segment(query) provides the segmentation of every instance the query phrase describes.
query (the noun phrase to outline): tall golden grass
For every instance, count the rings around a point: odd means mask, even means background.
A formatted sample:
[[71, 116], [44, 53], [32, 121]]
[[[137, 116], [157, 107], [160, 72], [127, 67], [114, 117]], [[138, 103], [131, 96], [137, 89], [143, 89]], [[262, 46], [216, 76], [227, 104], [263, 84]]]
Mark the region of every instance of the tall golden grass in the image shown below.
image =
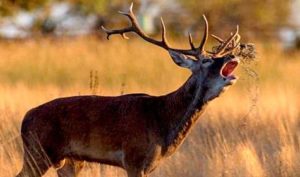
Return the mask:
[[[237, 72], [240, 77], [239, 81], [223, 95], [212, 102], [183, 145], [172, 157], [163, 162], [151, 176], [159, 176], [214, 177], [218, 176], [231, 177], [283, 177], [300, 176], [300, 81], [299, 77], [300, 61], [300, 53], [286, 53], [276, 46], [258, 43], [258, 61], [251, 64], [242, 64]], [[165, 51], [138, 40], [125, 41], [115, 37], [112, 41], [102, 41], [92, 37], [72, 39], [45, 39], [16, 42], [0, 42], [0, 170], [0, 176], [9, 177], [16, 175], [22, 164], [22, 145], [19, 131], [22, 118], [26, 111], [33, 107], [58, 97], [96, 93], [102, 95], [117, 95], [121, 93], [144, 92], [154, 95], [166, 94], [176, 89], [187, 79], [189, 72], [176, 66]], [[98, 164], [87, 165], [80, 176], [101, 176]], [[126, 176], [122, 170], [107, 166], [102, 168], [102, 174], [109, 176]], [[55, 175], [55, 170], [51, 168], [45, 176], [51, 177]], [[185, 42], [176, 42], [175, 45], [183, 47]]]

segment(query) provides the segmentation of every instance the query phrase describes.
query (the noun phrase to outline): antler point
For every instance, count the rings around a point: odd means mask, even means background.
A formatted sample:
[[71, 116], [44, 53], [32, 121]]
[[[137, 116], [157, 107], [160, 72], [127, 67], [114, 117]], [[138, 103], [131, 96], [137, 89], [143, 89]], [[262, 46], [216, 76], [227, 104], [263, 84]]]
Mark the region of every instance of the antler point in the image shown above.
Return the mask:
[[129, 9], [130, 12], [134, 11], [133, 10], [133, 3], [132, 1]]
[[106, 28], [102, 25], [101, 24], [101, 29], [104, 31], [106, 31]]
[[161, 19], [162, 33], [162, 40], [163, 42], [166, 46], [167, 48], [169, 46], [168, 43], [166, 35], [166, 28], [162, 17], [159, 19]]
[[165, 26], [164, 21], [162, 17], [160, 17], [162, 27], [164, 28], [163, 31], [165, 28]]
[[118, 13], [123, 15], [127, 15], [128, 13], [122, 11], [118, 11]]
[[122, 33], [121, 35], [124, 39], [128, 40], [129, 39], [128, 35], [127, 37], [125, 33]]
[[196, 49], [195, 48], [194, 43], [193, 45], [193, 40], [192, 35], [189, 31], [188, 34], [189, 38], [188, 36], [189, 40], [189, 42], [192, 50]]
[[208, 38], [208, 30], [209, 26], [208, 28], [208, 22], [205, 15], [203, 13], [203, 17], [205, 24], [204, 36], [203, 37], [199, 47], [200, 52], [203, 53], [205, 52], [204, 48], [207, 40]]
[[107, 35], [107, 37], [106, 37], [108, 41], [110, 36], [111, 35], [109, 31], [110, 30], [108, 30], [102, 25], [101, 24], [101, 28]]

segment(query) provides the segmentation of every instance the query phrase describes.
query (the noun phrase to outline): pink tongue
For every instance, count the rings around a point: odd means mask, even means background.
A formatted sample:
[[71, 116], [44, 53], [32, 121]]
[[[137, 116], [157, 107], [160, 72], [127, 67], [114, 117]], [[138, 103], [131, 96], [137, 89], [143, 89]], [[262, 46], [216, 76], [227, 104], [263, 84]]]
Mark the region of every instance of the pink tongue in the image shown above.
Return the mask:
[[227, 63], [226, 64], [223, 68], [222, 71], [222, 75], [226, 77], [230, 75], [233, 71], [234, 70], [238, 63], [236, 61], [232, 61]]

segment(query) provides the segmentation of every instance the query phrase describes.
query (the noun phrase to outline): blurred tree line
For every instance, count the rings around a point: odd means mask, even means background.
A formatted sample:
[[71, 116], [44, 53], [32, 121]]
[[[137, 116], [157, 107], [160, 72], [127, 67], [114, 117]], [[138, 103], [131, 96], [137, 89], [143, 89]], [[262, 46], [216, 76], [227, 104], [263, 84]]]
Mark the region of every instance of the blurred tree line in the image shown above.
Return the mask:
[[[247, 1], [241, 0], [173, 0], [179, 2], [187, 14], [185, 14], [184, 18], [190, 18], [188, 20], [193, 22], [195, 26], [203, 23], [202, 18], [202, 14], [206, 15], [209, 21], [211, 29], [214, 31], [218, 31], [221, 29], [228, 28], [234, 26], [238, 23], [245, 29], [254, 30], [264, 29], [266, 31], [270, 30], [271, 31], [282, 25], [286, 24], [290, 10], [291, 0], [249, 0]], [[89, 12], [94, 12], [104, 17], [116, 13], [116, 11], [128, 6], [132, 1], [132, 0], [65, 0], [77, 5], [84, 11]], [[22, 9], [28, 10], [35, 9], [42, 6], [46, 6], [54, 0], [0, 0], [0, 16], [10, 15], [19, 10]], [[133, 0], [135, 4], [135, 7], [139, 6], [141, 0]], [[182, 15], [179, 11], [178, 16]], [[182, 18], [178, 18], [184, 22]], [[178, 22], [179, 25], [182, 22]]]
[[185, 8], [187, 8], [192, 15], [192, 18], [197, 18], [200, 22], [201, 15], [204, 14], [208, 17], [209, 22], [213, 27], [218, 28], [222, 28], [235, 25], [230, 23], [237, 23], [245, 29], [252, 29], [250, 30], [261, 29], [271, 31], [283, 25], [286, 25], [290, 12], [291, 0], [250, 0], [246, 1], [240, 0], [210, 0], [206, 1], [192, 0], [179, 0]]
[[129, 0], [128, 2], [121, 0], [55, 0], [57, 1], [51, 0], [0, 0], [0, 16], [3, 16], [10, 15], [19, 10], [30, 10], [45, 6], [53, 2], [63, 2], [61, 1], [69, 2], [76, 5], [82, 9], [83, 10], [89, 12], [93, 12], [101, 14], [105, 14], [109, 12], [111, 10], [108, 8], [113, 7], [120, 6], [125, 4], [129, 4]]

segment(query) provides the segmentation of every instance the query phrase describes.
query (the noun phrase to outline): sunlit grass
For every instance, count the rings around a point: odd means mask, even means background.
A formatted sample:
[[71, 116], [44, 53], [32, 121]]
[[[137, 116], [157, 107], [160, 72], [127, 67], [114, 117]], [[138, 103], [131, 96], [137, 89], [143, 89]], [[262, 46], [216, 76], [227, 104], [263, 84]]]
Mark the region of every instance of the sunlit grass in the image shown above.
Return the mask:
[[[223, 95], [211, 104], [181, 148], [169, 159], [163, 162], [152, 176], [183, 176], [192, 177], [239, 176], [243, 177], [284, 176], [300, 176], [300, 144], [300, 113], [299, 109], [300, 101], [300, 81], [299, 77], [300, 59], [300, 53], [287, 54], [275, 46], [270, 46], [266, 50], [258, 44], [258, 61], [250, 65], [243, 65], [238, 69], [239, 82]], [[91, 71], [97, 75], [97, 93], [103, 95], [119, 95], [122, 91], [126, 93], [143, 92], [154, 95], [165, 94], [174, 90], [184, 83], [188, 76], [189, 72], [176, 66], [169, 57], [166, 51], [137, 40], [124, 41], [116, 37], [109, 41], [104, 41], [91, 37], [74, 39], [42, 39], [37, 41], [5, 42], [0, 43], [0, 138], [0, 174], [4, 177], [10, 177], [15, 175], [21, 167], [22, 163], [21, 141], [19, 135], [20, 122], [27, 110], [55, 98], [76, 95], [91, 94], [90, 83]], [[105, 167], [104, 170], [107, 176], [124, 176], [124, 172], [113, 167]], [[89, 166], [82, 172], [82, 176], [93, 176], [101, 170], [95, 165]], [[45, 176], [54, 177], [56, 172], [52, 168]], [[182, 42], [174, 45], [182, 46]], [[257, 75], [249, 69], [254, 69]]]

